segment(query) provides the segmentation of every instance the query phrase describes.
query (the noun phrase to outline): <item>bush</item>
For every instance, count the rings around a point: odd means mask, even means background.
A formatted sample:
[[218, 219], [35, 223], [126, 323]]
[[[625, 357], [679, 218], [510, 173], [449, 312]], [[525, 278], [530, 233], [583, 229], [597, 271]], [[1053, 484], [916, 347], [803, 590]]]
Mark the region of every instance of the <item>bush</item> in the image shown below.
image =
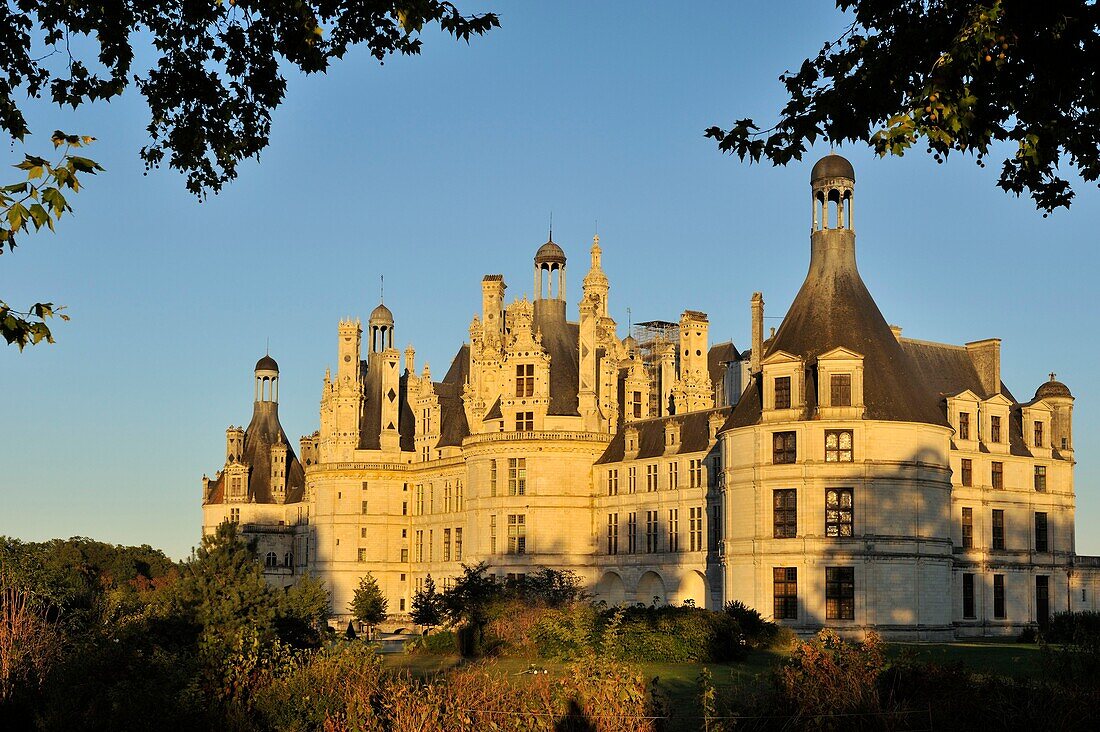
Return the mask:
[[1049, 625], [1044, 634], [1044, 639], [1049, 642], [1054, 643], [1085, 645], [1100, 645], [1100, 612], [1089, 611], [1079, 612], [1058, 612], [1053, 615]]
[[733, 601], [726, 604], [724, 612], [738, 623], [748, 645], [755, 648], [763, 648], [772, 647], [779, 635], [780, 627], [776, 623], [764, 619], [756, 609], [749, 607], [740, 601]]
[[[612, 656], [623, 660], [655, 662], [730, 661], [742, 657], [746, 649], [744, 637], [736, 620], [726, 614], [686, 607], [653, 607], [635, 606], [624, 611], [615, 637], [602, 639], [602, 646]], [[613, 611], [607, 611], [604, 618], [609, 619]]]
[[450, 655], [458, 653], [458, 642], [456, 634], [453, 630], [440, 630], [424, 636], [416, 643], [414, 648], [415, 652], [427, 654], [440, 655]]

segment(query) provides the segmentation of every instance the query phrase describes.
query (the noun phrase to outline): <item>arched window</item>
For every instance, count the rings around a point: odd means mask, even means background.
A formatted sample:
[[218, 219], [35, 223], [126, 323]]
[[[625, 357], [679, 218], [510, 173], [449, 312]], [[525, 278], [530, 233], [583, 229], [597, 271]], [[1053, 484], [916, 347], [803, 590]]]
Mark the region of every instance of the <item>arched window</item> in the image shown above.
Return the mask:
[[275, 552], [267, 552], [265, 559], [265, 568], [270, 569], [277, 567], [277, 556]]
[[293, 566], [293, 555], [290, 551], [284, 554], [283, 562], [284, 566], [289, 568]]

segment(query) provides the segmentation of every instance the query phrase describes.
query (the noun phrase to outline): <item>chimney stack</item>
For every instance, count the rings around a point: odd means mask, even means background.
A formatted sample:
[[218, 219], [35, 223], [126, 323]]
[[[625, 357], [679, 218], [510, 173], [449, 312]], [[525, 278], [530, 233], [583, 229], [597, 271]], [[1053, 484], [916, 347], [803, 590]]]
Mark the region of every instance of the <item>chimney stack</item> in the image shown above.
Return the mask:
[[763, 315], [764, 301], [761, 292], [754, 292], [751, 299], [751, 322], [752, 336], [750, 370], [751, 374], [760, 373], [763, 347]]
[[1000, 393], [1001, 387], [1000, 362], [1000, 339], [994, 338], [967, 343], [966, 348], [980, 379], [982, 387], [985, 392], [982, 396], [987, 397]]

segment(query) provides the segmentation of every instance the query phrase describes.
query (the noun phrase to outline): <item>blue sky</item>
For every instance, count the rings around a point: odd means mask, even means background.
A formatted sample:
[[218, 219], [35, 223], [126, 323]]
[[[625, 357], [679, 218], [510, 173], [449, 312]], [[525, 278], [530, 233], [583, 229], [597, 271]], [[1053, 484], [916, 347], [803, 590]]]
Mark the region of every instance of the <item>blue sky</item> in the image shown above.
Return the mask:
[[[685, 307], [710, 313], [712, 341], [748, 342], [748, 297], [762, 289], [768, 316], [782, 316], [802, 281], [808, 261], [809, 169], [822, 146], [805, 163], [777, 169], [724, 158], [701, 133], [706, 127], [749, 115], [770, 123], [783, 101], [777, 77], [841, 32], [845, 21], [827, 2], [793, 3], [701, 3], [692, 10], [638, 3], [500, 3], [462, 7], [497, 9], [503, 27], [467, 46], [428, 32], [421, 57], [391, 59], [382, 67], [358, 49], [321, 78], [290, 77], [285, 104], [275, 114], [271, 147], [221, 194], [199, 203], [171, 170], [144, 173], [139, 157], [148, 111], [138, 94], [74, 113], [38, 103], [28, 109], [41, 146], [55, 127], [100, 138], [88, 153], [108, 169], [73, 200], [76, 213], [53, 234], [34, 235], [0, 261], [0, 293], [13, 306], [45, 299], [67, 305], [73, 321], [56, 327], [57, 345], [0, 351], [0, 494], [0, 533], [31, 540], [79, 534], [118, 543], [149, 543], [182, 558], [198, 540], [200, 477], [223, 464], [225, 427], [250, 420], [253, 366], [268, 342], [281, 367], [281, 420], [292, 440], [317, 428], [321, 378], [334, 359], [338, 319], [367, 315], [377, 302], [379, 274], [386, 276], [386, 302], [396, 315], [396, 345], [414, 344], [419, 362], [442, 374], [479, 306], [482, 274], [504, 273], [510, 298], [531, 292], [532, 253], [544, 240], [551, 210], [555, 237], [569, 255], [572, 314], [597, 220], [617, 320], [675, 319]], [[1100, 554], [1099, 386], [1092, 367], [1100, 355], [1093, 328], [1100, 194], [1081, 182], [1074, 208], [1044, 220], [1031, 204], [995, 189], [996, 164], [982, 170], [961, 157], [940, 165], [920, 154], [884, 160], [851, 146], [840, 149], [857, 167], [856, 216], [860, 270], [885, 316], [912, 337], [956, 343], [1000, 336], [1004, 379], [1018, 398], [1027, 399], [1051, 370], [1072, 388], [1076, 401], [1078, 552]], [[0, 164], [14, 162], [19, 149], [4, 148]]]

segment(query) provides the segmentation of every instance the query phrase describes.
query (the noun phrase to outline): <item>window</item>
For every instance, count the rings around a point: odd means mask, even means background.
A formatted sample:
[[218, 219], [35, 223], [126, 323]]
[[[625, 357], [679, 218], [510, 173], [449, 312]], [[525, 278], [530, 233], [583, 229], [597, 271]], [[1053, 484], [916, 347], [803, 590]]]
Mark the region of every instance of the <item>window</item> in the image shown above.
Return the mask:
[[243, 478], [240, 476], [233, 476], [230, 481], [230, 494], [233, 496], [241, 496], [243, 493]]
[[1035, 421], [1033, 426], [1034, 428], [1034, 446], [1038, 447], [1042, 447], [1044, 443], [1044, 426], [1042, 421]]
[[1036, 620], [1041, 627], [1045, 627], [1048, 624], [1050, 612], [1049, 605], [1049, 576], [1037, 575], [1035, 579]]
[[490, 462], [490, 480], [491, 496], [497, 496], [497, 485], [498, 481], [497, 472], [497, 460], [493, 458]]
[[773, 434], [773, 464], [791, 464], [796, 462], [796, 432], [778, 432]]
[[405, 612], [405, 606], [406, 602], [405, 598], [400, 598], [399, 601], [399, 610], [403, 612], [404, 610]]
[[534, 429], [533, 420], [533, 412], [517, 412], [515, 420], [515, 431], [531, 431]]
[[1001, 443], [1001, 417], [994, 415], [991, 419], [990, 439], [992, 443]]
[[451, 560], [451, 528], [443, 528], [443, 552], [442, 561], [447, 562]]
[[633, 495], [636, 491], [636, 467], [628, 467], [628, 493]]
[[534, 397], [534, 364], [521, 364], [516, 366], [516, 398]]
[[678, 463], [674, 462], [668, 464], [669, 482], [668, 486], [669, 490], [678, 488]]
[[627, 533], [628, 547], [628, 553], [633, 554], [637, 552], [637, 514], [631, 511], [628, 515], [628, 529]]
[[490, 554], [494, 555], [497, 554], [497, 515], [490, 515]]
[[364, 528], [361, 528], [360, 533], [362, 539], [368, 538], [367, 537], [367, 530], [364, 526]]
[[647, 492], [653, 492], [658, 489], [657, 470], [657, 464], [651, 464], [646, 466], [646, 480]]
[[854, 620], [854, 567], [826, 567], [826, 619], [833, 620]]
[[608, 471], [607, 478], [607, 494], [610, 496], [618, 495], [618, 469], [612, 469]]
[[853, 462], [853, 430], [825, 430], [825, 450], [826, 462]]
[[417, 515], [424, 515], [424, 488], [423, 484], [416, 484], [416, 511]]
[[710, 542], [710, 550], [716, 552], [720, 550], [721, 536], [721, 510], [719, 505], [715, 505], [711, 507], [712, 514], [711, 517], [709, 538]]
[[963, 583], [962, 588], [963, 614], [963, 618], [970, 619], [975, 618], [974, 574], [968, 573], [964, 573], [962, 576]]
[[357, 558], [359, 562], [367, 562], [367, 550], [364, 548], [359, 548], [358, 551]]
[[970, 507], [962, 507], [962, 524], [961, 528], [962, 548], [967, 549], [973, 548], [973, 509]]
[[230, 511], [229, 522], [236, 524], [240, 523], [240, 508], [231, 508]]
[[452, 498], [451, 485], [450, 481], [446, 481], [444, 487], [444, 513], [451, 513], [451, 500]]
[[364, 501], [361, 502], [361, 514], [364, 515], [368, 514], [368, 502], [364, 500]]
[[678, 509], [669, 509], [668, 537], [668, 552], [679, 552], [678, 537]]
[[607, 554], [613, 555], [618, 553], [618, 513], [609, 513], [607, 527]]
[[463, 484], [461, 479], [456, 481], [455, 488], [455, 511], [463, 511], [464, 496]]
[[703, 550], [702, 536], [703, 516], [703, 507], [691, 507], [689, 510], [689, 551], [695, 552]]
[[457, 562], [461, 562], [463, 557], [463, 530], [460, 526], [454, 529], [454, 560]]
[[791, 379], [788, 375], [784, 377], [777, 377], [774, 379], [775, 399], [775, 409], [789, 409], [791, 406]]
[[520, 515], [510, 514], [508, 517], [508, 554], [512, 554], [521, 555], [526, 553], [526, 528], [525, 515]]
[[971, 459], [963, 458], [961, 461], [961, 484], [964, 486], [972, 486], [972, 475], [973, 471]]
[[428, 542], [427, 546], [428, 552], [428, 561], [431, 562], [434, 560], [434, 530], [429, 528], [428, 535]]
[[961, 412], [959, 415], [959, 438], [962, 440], [970, 440], [970, 414], [966, 412]]
[[834, 374], [830, 376], [830, 405], [836, 407], [846, 407], [851, 406], [851, 374]]
[[658, 539], [657, 534], [657, 510], [646, 511], [646, 553], [655, 553], [657, 550]]
[[1005, 576], [1001, 574], [993, 574], [993, 615], [995, 619], [1003, 619], [1006, 617], [1005, 606]]
[[1001, 489], [1004, 487], [1003, 476], [1003, 463], [995, 461], [991, 463], [991, 483], [993, 488], [997, 489]]
[[997, 550], [1005, 550], [1004, 510], [1000, 509], [992, 509], [992, 549]]
[[631, 406], [633, 417], [637, 419], [642, 417], [642, 393], [639, 391], [633, 391], [631, 398]]
[[401, 562], [408, 562], [409, 558], [408, 556], [409, 552], [408, 548], [401, 548], [400, 559]]
[[265, 569], [272, 569], [277, 567], [277, 556], [275, 552], [268, 552], [265, 556]]
[[1046, 466], [1035, 466], [1034, 471], [1034, 490], [1041, 492], [1045, 492], [1047, 487], [1046, 476]]
[[509, 465], [508, 488], [510, 496], [521, 496], [526, 494], [526, 458], [508, 458]]
[[402, 515], [407, 515], [408, 513], [408, 502], [402, 502]]
[[1047, 512], [1035, 512], [1035, 550], [1038, 552], [1047, 552], [1049, 549]]
[[797, 530], [797, 491], [793, 489], [773, 490], [773, 538], [792, 538], [796, 536]]
[[689, 483], [691, 488], [700, 487], [703, 485], [702, 464], [702, 459], [691, 459], [689, 462]]
[[423, 530], [417, 530], [415, 534], [415, 552], [414, 557], [416, 562], [422, 562], [424, 554], [423, 553]]
[[841, 488], [839, 489], [826, 489], [825, 496], [825, 531], [827, 537], [853, 537], [853, 490], [849, 488]]
[[775, 619], [797, 619], [797, 567], [774, 567], [773, 572], [773, 615]]

